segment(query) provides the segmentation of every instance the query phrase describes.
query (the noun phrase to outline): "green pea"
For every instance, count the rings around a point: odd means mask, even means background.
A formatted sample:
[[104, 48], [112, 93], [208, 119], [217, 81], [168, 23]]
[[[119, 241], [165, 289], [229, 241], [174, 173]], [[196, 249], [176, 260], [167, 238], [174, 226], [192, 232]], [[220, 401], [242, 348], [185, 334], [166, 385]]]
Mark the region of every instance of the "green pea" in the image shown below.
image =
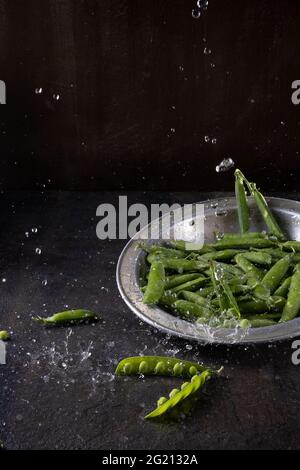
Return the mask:
[[155, 369], [155, 374], [159, 375], [160, 374], [164, 374], [164, 373], [166, 369], [164, 362], [160, 361], [156, 364]]
[[0, 331], [0, 340], [2, 341], [6, 341], [10, 339], [10, 336], [8, 332], [4, 330], [5, 331]]
[[195, 366], [191, 366], [189, 369], [189, 374], [192, 376], [196, 375], [198, 372]]
[[183, 369], [183, 365], [179, 363], [177, 363], [173, 368], [173, 372], [175, 376], [181, 376]]
[[142, 361], [139, 366], [139, 372], [144, 375], [145, 374], [147, 374], [148, 370], [148, 366], [146, 361]]
[[159, 407], [164, 404], [164, 403], [168, 401], [169, 400], [165, 397], [160, 397], [158, 401], [157, 402], [157, 406]]
[[247, 329], [251, 327], [251, 323], [248, 319], [244, 319], [242, 320], [241, 320], [239, 324], [240, 328], [245, 329]]
[[169, 394], [169, 397], [172, 398], [180, 392], [181, 391], [177, 389], [173, 389]]

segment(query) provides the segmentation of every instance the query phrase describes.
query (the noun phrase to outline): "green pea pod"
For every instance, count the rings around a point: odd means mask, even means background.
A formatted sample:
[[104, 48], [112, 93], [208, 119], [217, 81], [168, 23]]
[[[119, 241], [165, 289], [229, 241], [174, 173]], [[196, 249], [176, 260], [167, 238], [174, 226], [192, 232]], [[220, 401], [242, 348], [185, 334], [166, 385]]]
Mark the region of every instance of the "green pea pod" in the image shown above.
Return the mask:
[[0, 341], [6, 341], [10, 339], [10, 337], [9, 333], [5, 330], [1, 331], [0, 332]]
[[273, 320], [267, 319], [255, 319], [250, 321], [251, 325], [252, 328], [256, 328], [272, 326], [277, 324], [277, 322]]
[[248, 238], [244, 237], [240, 237], [240, 239], [234, 239], [222, 240], [218, 241], [211, 245], [211, 247], [217, 250], [234, 249], [245, 249], [247, 250], [251, 248], [255, 248], [259, 249], [271, 247], [276, 247], [276, 243], [271, 240], [262, 238], [254, 238], [250, 237]]
[[271, 254], [262, 252], [260, 251], [246, 251], [248, 252], [243, 252], [243, 257], [249, 261], [255, 264], [266, 266], [270, 266], [271, 265], [273, 260]]
[[220, 233], [218, 238], [218, 236], [215, 237], [219, 240], [221, 239], [225, 240], [234, 239], [240, 240], [242, 238], [240, 237], [248, 239], [251, 238], [267, 238], [267, 234], [264, 232], [252, 232], [240, 233], [234, 232], [236, 233], [225, 233], [221, 235]]
[[294, 319], [298, 314], [300, 310], [300, 265], [297, 265], [294, 274], [292, 275], [291, 284], [289, 290], [286, 304], [283, 310], [282, 315], [280, 322], [285, 322]]
[[281, 297], [277, 297], [273, 296], [266, 300], [256, 299], [257, 300], [243, 301], [238, 303], [241, 314], [246, 315], [257, 314], [266, 312], [271, 310], [277, 312], [281, 312], [286, 304], [286, 299]]
[[166, 290], [162, 295], [160, 299], [159, 300], [159, 304], [161, 305], [170, 307], [173, 306], [174, 302], [177, 300], [178, 300], [177, 294], [169, 290]]
[[143, 300], [144, 304], [156, 304], [164, 293], [165, 285], [165, 269], [163, 263], [160, 261], [154, 261], [151, 265], [149, 275], [148, 282], [144, 296]]
[[274, 292], [280, 284], [282, 280], [286, 274], [290, 266], [291, 262], [291, 257], [292, 256], [288, 255], [276, 262], [265, 275], [261, 281], [260, 285], [257, 286], [254, 290], [254, 295], [259, 298], [266, 298], [273, 294]]
[[82, 309], [75, 310], [70, 310], [57, 313], [49, 317], [45, 318], [39, 316], [32, 319], [46, 326], [58, 326], [66, 324], [73, 324], [82, 322], [87, 321], [94, 321], [98, 320], [97, 315], [93, 312], [88, 310]]
[[198, 304], [202, 306], [207, 307], [209, 308], [209, 304], [208, 300], [197, 293], [188, 291], [181, 291], [179, 295], [185, 299], [186, 300], [193, 303]]
[[256, 320], [279, 320], [281, 317], [281, 313], [279, 312], [272, 313], [266, 312], [267, 313], [257, 314], [259, 315], [248, 316], [247, 318], [250, 322]]
[[204, 254], [214, 250], [208, 245], [203, 245], [203, 247], [199, 249], [195, 249], [195, 244], [193, 243], [187, 242], [183, 240], [171, 240], [170, 243], [175, 249], [191, 252], [191, 251], [196, 252], [198, 253], [196, 254]]
[[276, 236], [280, 240], [284, 240], [285, 236], [278, 223], [270, 210], [266, 200], [261, 192], [257, 188], [255, 183], [250, 183], [240, 171], [241, 170], [236, 170], [241, 178], [247, 186], [256, 203], [257, 206], [263, 218], [271, 233]]
[[226, 249], [228, 250], [214, 251], [210, 252], [206, 254], [202, 255], [200, 259], [206, 261], [213, 260], [217, 261], [230, 260], [239, 253], [240, 253], [240, 250], [232, 249]]
[[168, 248], [161, 245], [148, 245], [145, 243], [139, 243], [138, 247], [149, 254], [158, 255], [156, 256], [160, 257], [184, 258], [186, 257], [186, 253], [184, 251], [175, 249]]
[[284, 250], [295, 252], [300, 252], [300, 242], [298, 241], [287, 241], [281, 245]]
[[224, 271], [223, 271], [221, 266], [216, 264], [215, 262], [211, 262], [211, 278], [216, 297], [217, 297], [219, 305], [221, 311], [224, 311], [230, 308], [230, 303], [228, 297], [225, 293], [220, 281], [224, 276]]
[[185, 274], [179, 275], [177, 274], [169, 276], [166, 277], [165, 288], [166, 289], [170, 289], [177, 286], [196, 279], [199, 277], [199, 273], [188, 273], [190, 274]]
[[200, 271], [200, 272], [206, 269], [207, 269], [207, 264], [202, 261], [197, 260], [175, 259], [170, 258], [166, 258], [161, 261], [163, 264], [164, 268], [173, 271], [177, 271], [180, 273], [186, 271]]
[[177, 293], [178, 293], [183, 290], [187, 290], [194, 291], [207, 284], [208, 279], [202, 276], [200, 276], [200, 277], [182, 284], [171, 289], [172, 292]]
[[263, 272], [258, 268], [242, 255], [237, 255], [235, 258], [237, 264], [247, 275], [248, 280], [248, 284], [253, 287], [259, 283], [262, 280], [263, 276]]
[[173, 357], [157, 356], [136, 356], [126, 358], [120, 361], [116, 369], [115, 373], [117, 376], [124, 375], [130, 376], [139, 375], [152, 376], [150, 375], [173, 377], [191, 377], [204, 371], [207, 370], [212, 374], [217, 374], [217, 371], [209, 368], [201, 364], [192, 361], [188, 361]]
[[187, 399], [196, 394], [203, 386], [211, 375], [210, 371], [205, 371], [200, 375], [194, 375], [191, 380], [191, 382], [186, 385], [181, 391], [179, 391], [161, 405], [159, 406], [153, 411], [146, 416], [145, 419], [149, 419], [158, 418], [172, 410]]
[[291, 276], [287, 278], [282, 282], [282, 283], [277, 289], [274, 293], [275, 297], [276, 296], [286, 297], [288, 293], [290, 286], [292, 277]]
[[240, 176], [237, 169], [235, 173], [235, 192], [237, 204], [239, 224], [241, 233], [248, 232], [250, 227], [250, 213], [245, 189], [243, 180]]
[[174, 308], [177, 314], [184, 317], [185, 319], [192, 320], [192, 321], [200, 317], [208, 317], [212, 315], [212, 312], [206, 307], [196, 303], [185, 300], [177, 300], [174, 304]]

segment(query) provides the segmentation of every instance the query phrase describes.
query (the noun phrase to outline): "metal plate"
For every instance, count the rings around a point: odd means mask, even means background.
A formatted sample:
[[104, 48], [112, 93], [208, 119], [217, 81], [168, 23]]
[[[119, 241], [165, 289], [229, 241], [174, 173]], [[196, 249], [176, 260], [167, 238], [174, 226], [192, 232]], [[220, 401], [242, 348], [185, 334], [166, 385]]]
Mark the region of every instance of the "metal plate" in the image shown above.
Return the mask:
[[[122, 297], [131, 310], [140, 318], [163, 332], [204, 343], [221, 343], [225, 344], [270, 342], [294, 337], [300, 334], [300, 318], [281, 324], [273, 326], [246, 330], [238, 329], [227, 329], [215, 328], [194, 324], [174, 316], [158, 307], [151, 307], [142, 303], [142, 294], [139, 287], [139, 280], [141, 271], [145, 265], [145, 256], [138, 247], [141, 238], [144, 239], [152, 226], [164, 227], [169, 219], [167, 214], [145, 227], [133, 238], [128, 242], [120, 256], [117, 267], [117, 281], [119, 290]], [[239, 232], [236, 203], [235, 198], [230, 198], [215, 199], [203, 202], [205, 218], [205, 242], [214, 241], [214, 231], [227, 232]], [[267, 198], [269, 205], [281, 226], [290, 239], [300, 240], [300, 202], [279, 198]], [[185, 234], [185, 241], [194, 241], [192, 219], [187, 219], [172, 227], [176, 239], [179, 234]], [[248, 198], [251, 210], [251, 231], [260, 231], [266, 228], [252, 198]], [[147, 239], [147, 243], [157, 243], [158, 240]]]

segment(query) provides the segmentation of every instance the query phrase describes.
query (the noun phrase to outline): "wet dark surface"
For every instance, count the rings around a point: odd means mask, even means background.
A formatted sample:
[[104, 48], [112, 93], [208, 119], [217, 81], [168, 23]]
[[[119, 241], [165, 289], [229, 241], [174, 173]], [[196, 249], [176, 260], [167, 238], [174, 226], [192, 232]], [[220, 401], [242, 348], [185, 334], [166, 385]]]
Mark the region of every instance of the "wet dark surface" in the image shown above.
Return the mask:
[[[14, 192], [0, 196], [1, 241], [0, 252], [1, 273], [0, 278], [1, 297], [0, 327], [12, 331], [12, 340], [7, 346], [7, 365], [0, 365], [0, 439], [7, 449], [203, 449], [300, 448], [300, 368], [291, 364], [292, 340], [278, 344], [243, 347], [203, 346], [181, 340], [169, 338], [138, 320], [124, 304], [119, 296], [115, 280], [116, 263], [125, 241], [100, 242], [96, 236], [96, 207], [103, 202], [116, 203], [118, 195], [113, 193], [29, 192]], [[186, 359], [193, 358], [215, 365], [225, 365], [224, 377], [209, 383], [193, 415], [181, 424], [159, 425], [143, 421], [143, 416], [152, 409], [158, 397], [166, 394], [182, 382], [175, 379], [153, 378], [113, 378], [114, 366], [121, 357], [139, 354], [175, 354]], [[95, 325], [85, 325], [71, 328], [45, 329], [31, 320], [32, 315], [52, 313], [67, 308], [86, 307], [101, 314], [103, 321]], [[214, 194], [152, 193], [130, 193], [128, 202], [191, 202], [204, 199]]]

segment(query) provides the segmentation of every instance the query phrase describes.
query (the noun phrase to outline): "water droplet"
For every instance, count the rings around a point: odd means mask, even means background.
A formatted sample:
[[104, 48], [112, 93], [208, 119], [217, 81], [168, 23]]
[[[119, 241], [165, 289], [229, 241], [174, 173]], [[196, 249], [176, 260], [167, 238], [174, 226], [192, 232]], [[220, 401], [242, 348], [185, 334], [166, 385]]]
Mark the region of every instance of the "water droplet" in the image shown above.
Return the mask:
[[30, 230], [34, 233], [37, 233], [38, 231], [39, 230], [35, 227], [34, 227]]
[[207, 47], [205, 47], [203, 52], [204, 52], [205, 55], [207, 55], [211, 54], [212, 51], [210, 51], [212, 50]]
[[42, 94], [43, 90], [41, 87], [37, 87], [35, 90], [35, 94]]
[[42, 251], [40, 248], [36, 248], [35, 251], [36, 254], [41, 255]]
[[60, 99], [60, 95], [58, 94], [53, 94], [53, 98], [56, 102], [57, 101]]
[[222, 162], [218, 165], [216, 167], [216, 172], [218, 173], [225, 172], [232, 168], [235, 164], [233, 160], [230, 158], [229, 158], [222, 160]]
[[175, 133], [175, 128], [172, 128], [170, 129], [171, 133]]
[[7, 279], [6, 278], [2, 278], [2, 282], [5, 283], [6, 283]]
[[192, 17], [196, 19], [200, 18], [201, 14], [201, 9], [199, 8], [194, 8], [192, 11]]
[[217, 139], [216, 138], [212, 138], [211, 142], [212, 144], [216, 144], [217, 143]]
[[219, 217], [223, 216], [227, 216], [228, 212], [226, 209], [218, 209], [215, 213], [216, 216]]
[[200, 10], [204, 11], [207, 10], [208, 6], [208, 0], [197, 0], [197, 6]]
[[204, 136], [204, 140], [206, 143], [210, 141], [210, 137], [208, 136]]
[[28, 238], [29, 238], [29, 232], [25, 232], [25, 237]]
[[46, 278], [45, 280], [42, 281], [42, 285], [45, 286], [47, 286], [48, 282]]

